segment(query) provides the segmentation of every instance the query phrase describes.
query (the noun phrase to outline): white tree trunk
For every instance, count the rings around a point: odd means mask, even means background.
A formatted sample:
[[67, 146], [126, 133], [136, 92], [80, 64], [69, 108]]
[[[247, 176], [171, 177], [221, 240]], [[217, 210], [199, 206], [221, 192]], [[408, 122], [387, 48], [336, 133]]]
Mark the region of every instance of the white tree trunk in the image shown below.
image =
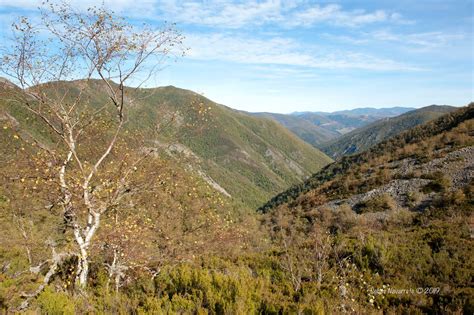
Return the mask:
[[77, 284], [83, 289], [86, 288], [88, 279], [89, 267], [88, 252], [91, 240], [98, 228], [100, 223], [100, 218], [101, 214], [98, 212], [88, 215], [88, 224], [84, 232], [84, 237], [79, 226], [74, 226], [74, 231], [75, 239], [78, 245], [80, 250], [80, 254], [78, 262], [78, 267], [76, 279]]
[[79, 258], [78, 264], [79, 270], [77, 277], [77, 281], [78, 283], [81, 288], [85, 288], [87, 286], [87, 282], [89, 269], [89, 265], [87, 249], [81, 247], [81, 255]]

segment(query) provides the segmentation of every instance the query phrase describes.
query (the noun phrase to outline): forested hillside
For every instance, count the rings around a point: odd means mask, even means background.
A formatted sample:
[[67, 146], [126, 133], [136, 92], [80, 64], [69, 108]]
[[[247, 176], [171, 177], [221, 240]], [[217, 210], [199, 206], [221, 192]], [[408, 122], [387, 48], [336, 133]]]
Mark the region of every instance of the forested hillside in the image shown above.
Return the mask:
[[[270, 120], [250, 116], [215, 103], [193, 92], [173, 87], [164, 87], [153, 89], [127, 89], [126, 97], [133, 105], [130, 109], [126, 128], [132, 133], [140, 135], [140, 145], [159, 149], [175, 159], [186, 161], [185, 167], [198, 173], [216, 189], [228, 197], [248, 208], [254, 208], [279, 191], [292, 184], [298, 182], [332, 161], [327, 156], [295, 136], [277, 123]], [[91, 108], [98, 108], [100, 104], [107, 101], [107, 96], [102, 93], [105, 86], [98, 81], [83, 82], [75, 81], [50, 84], [50, 91], [67, 89], [71, 98], [81, 93]], [[25, 120], [29, 114], [17, 104], [10, 103], [3, 101], [2, 110], [13, 119], [22, 122], [16, 128], [37, 136], [40, 143], [50, 141], [39, 136], [41, 126], [38, 131], [28, 131], [32, 126]]]
[[[73, 8], [70, 2], [44, 1], [36, 14], [29, 9], [12, 21], [12, 36], [0, 44], [0, 72], [9, 79], [0, 78], [0, 313], [57, 314], [473, 314], [474, 226], [474, 103], [462, 108], [429, 107], [362, 127], [332, 152], [335, 161], [299, 137], [315, 143], [367, 124], [383, 115], [394, 116], [408, 108], [377, 109], [362, 108], [334, 113], [296, 113], [290, 117], [271, 114], [251, 114], [220, 105], [196, 93], [171, 86], [151, 88], [147, 84], [170, 60], [190, 52], [175, 24], [142, 24], [137, 15], [122, 17], [116, 15], [105, 2], [98, 6]], [[368, 62], [358, 53], [344, 54], [357, 63], [348, 73], [351, 59], [337, 62], [338, 52], [321, 64], [314, 54], [276, 48], [291, 42], [279, 39], [257, 58], [236, 34], [237, 43], [226, 41], [217, 32], [212, 44], [191, 54], [196, 58], [232, 58], [203, 70], [206, 77], [218, 66], [244, 60], [253, 64], [222, 78], [233, 82], [242, 70], [267, 75], [266, 70], [276, 71], [271, 85], [294, 73], [308, 86], [316, 71], [330, 72], [326, 64], [337, 67], [338, 88], [346, 73], [366, 74], [370, 71], [410, 71], [421, 68], [375, 57]], [[339, 16], [332, 27], [357, 29], [380, 18], [400, 22], [405, 21], [399, 13], [343, 8], [337, 5], [311, 7], [305, 3], [306, 15], [313, 16], [321, 10]], [[216, 5], [226, 14], [238, 11], [248, 17], [281, 3], [257, 4], [243, 3], [229, 7], [231, 1], [175, 5], [186, 15], [188, 7], [198, 16], [209, 14], [199, 6]], [[299, 60], [301, 55], [311, 72], [287, 69], [282, 60]], [[262, 25], [267, 32], [267, 18], [281, 20], [272, 9]], [[186, 66], [185, 77], [204, 79]], [[242, 46], [246, 58], [232, 54]], [[253, 66], [261, 58], [268, 69]], [[9, 3], [3, 17], [16, 10]], [[214, 27], [191, 28], [197, 33]], [[215, 55], [214, 48], [231, 49]], [[145, 21], [159, 16], [150, 11]], [[237, 26], [233, 19], [226, 32]], [[251, 46], [260, 46], [260, 41], [252, 41]], [[296, 131], [297, 136], [277, 121]], [[296, 12], [298, 3], [288, 9]]]

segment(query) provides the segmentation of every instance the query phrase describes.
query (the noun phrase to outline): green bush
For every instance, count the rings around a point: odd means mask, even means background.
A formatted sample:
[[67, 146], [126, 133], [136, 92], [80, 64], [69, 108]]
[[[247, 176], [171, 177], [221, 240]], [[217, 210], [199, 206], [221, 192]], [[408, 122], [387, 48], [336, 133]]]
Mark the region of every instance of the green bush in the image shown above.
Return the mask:
[[432, 180], [430, 182], [424, 186], [422, 190], [424, 193], [439, 192], [444, 192], [448, 190], [451, 186], [451, 182], [449, 178], [448, 178], [441, 172], [438, 171], [433, 173], [423, 176], [423, 178]]
[[421, 194], [417, 191], [410, 191], [406, 193], [407, 206], [411, 208], [415, 207], [418, 205], [422, 198]]
[[74, 302], [69, 295], [63, 292], [56, 292], [50, 287], [46, 287], [44, 291], [38, 296], [37, 302], [39, 307], [44, 314], [55, 315], [71, 314], [75, 314], [75, 306]]
[[396, 207], [396, 203], [390, 195], [386, 194], [382, 194], [382, 195], [360, 202], [354, 206], [355, 211], [359, 214], [373, 212], [379, 212], [383, 211], [392, 210]]

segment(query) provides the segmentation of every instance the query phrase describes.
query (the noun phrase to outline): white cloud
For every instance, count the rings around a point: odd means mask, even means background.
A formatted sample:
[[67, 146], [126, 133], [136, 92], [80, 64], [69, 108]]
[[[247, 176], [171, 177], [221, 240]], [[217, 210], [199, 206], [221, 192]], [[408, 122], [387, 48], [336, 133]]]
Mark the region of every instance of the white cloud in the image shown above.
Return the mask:
[[[79, 0], [68, 0], [67, 3], [79, 10], [84, 10], [90, 7], [103, 5], [106, 7], [116, 12], [129, 16], [145, 16], [149, 17], [155, 13], [153, 8], [157, 5], [157, 0]], [[27, 10], [35, 10], [42, 5], [43, 0], [0, 0], [0, 8], [13, 8]], [[58, 3], [63, 2], [60, 0], [52, 0], [51, 3]]]
[[357, 26], [379, 22], [400, 22], [404, 21], [399, 13], [389, 13], [383, 10], [368, 12], [364, 10], [345, 10], [338, 4], [317, 5], [308, 5], [302, 1], [287, 1], [269, 0], [261, 2], [249, 0], [237, 3], [224, 0], [218, 0], [202, 2], [190, 1], [178, 1], [168, 0], [159, 8], [165, 16], [172, 16], [176, 20], [184, 23], [231, 28], [238, 28], [251, 25], [260, 25], [270, 23], [277, 23], [286, 27], [307, 26], [323, 23], [344, 26]]
[[[387, 12], [383, 10], [368, 11], [362, 10], [346, 10], [341, 6], [336, 4], [316, 5], [303, 0], [267, 0], [263, 1], [249, 0], [238, 1], [224, 0], [210, 0], [206, 1], [186, 0], [103, 0], [105, 6], [128, 16], [137, 17], [141, 16], [158, 18], [181, 23], [227, 28], [235, 28], [275, 23], [286, 27], [309, 26], [321, 23], [352, 27], [381, 22], [402, 23], [406, 22], [398, 12]], [[0, 7], [12, 7], [30, 10], [36, 8], [41, 4], [41, 0], [0, 0]], [[80, 9], [84, 9], [91, 6], [100, 5], [103, 1], [89, 0], [69, 0], [71, 5]]]
[[467, 34], [459, 33], [448, 33], [437, 31], [418, 33], [397, 33], [387, 30], [376, 30], [378, 31], [366, 32], [362, 32], [351, 35], [344, 35], [324, 33], [322, 36], [330, 40], [356, 45], [364, 45], [377, 42], [387, 42], [396, 44], [400, 47], [409, 48], [415, 50], [424, 50], [437, 49], [441, 47], [447, 47], [458, 41], [468, 38]]
[[[101, 5], [103, 1], [105, 6], [119, 10], [139, 6], [144, 3], [156, 2], [154, 1], [149, 1], [119, 0], [104, 0], [100, 1], [92, 0], [70, 0], [66, 2], [77, 8], [88, 8], [86, 7]], [[43, 0], [17, 0], [13, 1], [9, 0], [0, 0], [0, 6], [6, 7], [10, 7], [26, 9], [35, 9], [42, 4]], [[50, 2], [57, 3], [63, 2], [59, 0], [52, 1]]]
[[310, 49], [303, 47], [293, 40], [285, 38], [272, 38], [263, 40], [259, 39], [236, 36], [232, 34], [189, 34], [185, 43], [192, 48], [189, 54], [190, 58], [202, 60], [215, 60], [251, 64], [283, 65], [330, 69], [358, 69], [382, 71], [388, 71], [403, 70], [407, 71], [420, 70], [419, 68], [392, 60], [379, 58], [374, 56], [359, 53], [351, 52], [334, 51], [330, 52], [320, 48], [320, 50]]
[[359, 36], [341, 35], [337, 34], [323, 33], [322, 32], [321, 37], [334, 41], [351, 44], [354, 45], [360, 45], [369, 43], [370, 41], [368, 38]]
[[465, 38], [465, 35], [458, 33], [446, 33], [438, 31], [419, 33], [401, 34], [397, 34], [387, 31], [382, 30], [370, 33], [371, 37], [377, 40], [385, 41], [389, 41], [403, 43], [407, 45], [417, 46], [427, 48], [435, 48], [445, 46], [456, 40], [461, 40]]
[[165, 16], [171, 16], [175, 21], [193, 24], [212, 26], [220, 26], [230, 28], [238, 28], [250, 24], [261, 24], [270, 21], [281, 20], [281, 6], [279, 1], [270, 1], [262, 2], [248, 1], [244, 3], [233, 3], [229, 1], [210, 1], [205, 3], [190, 1], [166, 1], [166, 5], [159, 8]]
[[357, 26], [365, 24], [388, 21], [392, 20], [392, 15], [387, 14], [384, 10], [379, 10], [372, 12], [367, 12], [363, 10], [346, 11], [339, 5], [332, 4], [324, 6], [316, 5], [305, 10], [302, 10], [294, 14], [290, 25], [313, 25], [319, 23], [326, 22], [331, 24], [347, 26]]

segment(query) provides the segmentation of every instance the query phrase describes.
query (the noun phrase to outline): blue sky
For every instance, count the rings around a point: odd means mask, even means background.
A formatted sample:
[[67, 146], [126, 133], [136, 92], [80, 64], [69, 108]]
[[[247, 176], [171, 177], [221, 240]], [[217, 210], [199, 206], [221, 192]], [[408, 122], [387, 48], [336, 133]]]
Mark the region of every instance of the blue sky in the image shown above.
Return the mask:
[[[155, 86], [172, 85], [196, 91], [215, 101], [237, 109], [286, 113], [296, 111], [329, 111], [359, 107], [422, 106], [438, 104], [464, 105], [473, 100], [473, 62], [474, 54], [473, 31], [473, 0], [365, 1], [313, 1], [297, 0], [275, 1], [239, 1], [217, 0], [195, 1], [151, 0], [107, 0], [104, 4], [134, 22], [143, 21], [157, 25], [162, 21], [176, 22], [178, 27], [186, 36], [185, 45], [191, 49], [187, 56], [169, 64], [148, 85]], [[0, 0], [1, 35], [6, 35], [6, 28], [15, 16], [23, 14], [34, 17], [37, 0]], [[76, 6], [84, 8], [96, 2], [91, 0], [72, 0]]]

